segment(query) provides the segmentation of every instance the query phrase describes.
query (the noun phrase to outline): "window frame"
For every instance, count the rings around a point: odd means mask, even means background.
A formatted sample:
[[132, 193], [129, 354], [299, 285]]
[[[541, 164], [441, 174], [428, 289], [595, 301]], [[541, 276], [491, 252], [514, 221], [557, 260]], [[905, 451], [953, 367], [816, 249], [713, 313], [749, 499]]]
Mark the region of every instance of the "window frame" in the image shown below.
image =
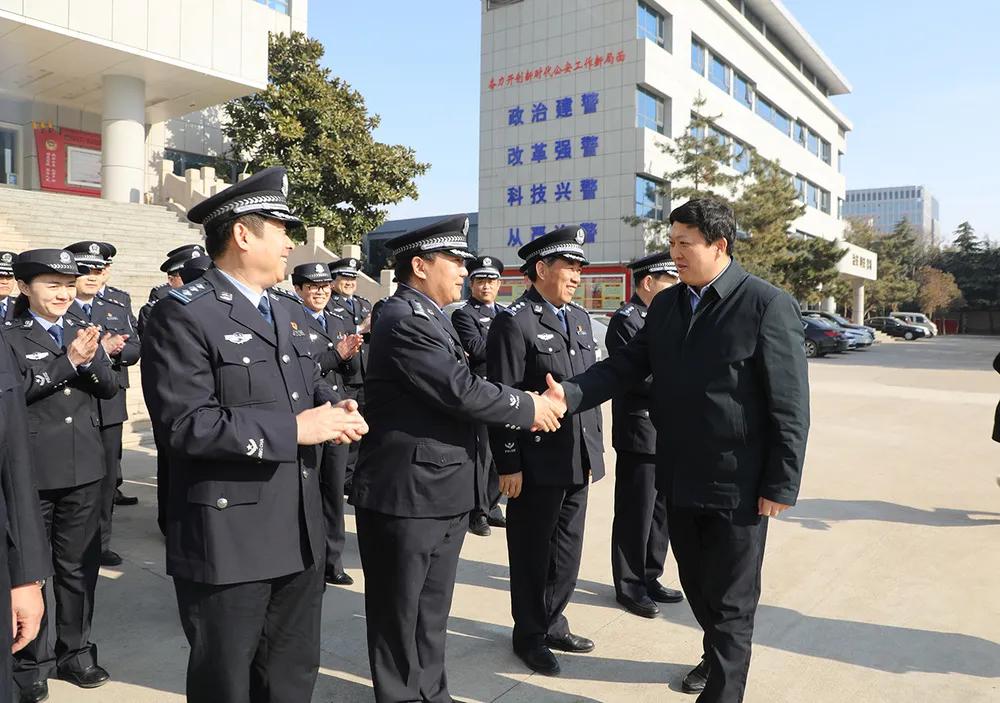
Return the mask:
[[[665, 216], [664, 197], [661, 191], [662, 182], [637, 172], [635, 180], [634, 201], [634, 208], [635, 216], [645, 219], [661, 222], [665, 221]], [[652, 217], [640, 212], [640, 205], [645, 204], [646, 201], [640, 202], [639, 194], [640, 182], [654, 186], [654, 193], [652, 207]]]
[[[649, 129], [665, 136], [668, 132], [667, 107], [667, 99], [664, 97], [647, 89], [640, 85], [636, 85], [636, 127]], [[644, 117], [640, 107], [642, 103], [642, 97], [647, 97], [655, 102], [655, 107], [654, 112], [660, 113], [658, 115], [654, 114], [653, 119], [654, 125], [641, 124], [640, 117]]]
[[[668, 19], [660, 12], [641, 0], [637, 4], [637, 38], [642, 39], [646, 39], [663, 48], [668, 48], [668, 44], [666, 38], [666, 30]], [[656, 20], [656, 37], [651, 37], [642, 23], [643, 15], [643, 11]]]
[[[732, 77], [733, 69], [731, 65], [724, 59], [713, 52], [710, 52], [710, 59], [708, 71], [708, 81], [724, 92], [731, 96], [733, 83]], [[714, 75], [714, 69], [718, 65], [723, 68], [724, 80], [724, 86], [716, 82]]]
[[[706, 45], [695, 37], [692, 37], [691, 44], [691, 68], [702, 77], [706, 77], [706, 71], [708, 64], [709, 51]], [[695, 63], [696, 49], [700, 51], [700, 71], [696, 68]]]

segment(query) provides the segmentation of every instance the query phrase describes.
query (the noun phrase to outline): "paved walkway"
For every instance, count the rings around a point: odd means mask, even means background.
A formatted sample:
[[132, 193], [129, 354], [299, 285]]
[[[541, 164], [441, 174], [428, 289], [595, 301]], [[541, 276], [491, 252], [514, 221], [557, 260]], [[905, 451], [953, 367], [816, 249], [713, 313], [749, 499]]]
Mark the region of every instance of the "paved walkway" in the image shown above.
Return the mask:
[[[803, 490], [798, 506], [771, 526], [747, 701], [751, 703], [971, 702], [1000, 700], [1000, 492], [1000, 446], [990, 441], [994, 407], [1000, 395], [1000, 380], [990, 367], [1000, 339], [951, 337], [892, 344], [811, 362], [813, 425]], [[530, 674], [511, 653], [505, 539], [500, 529], [488, 538], [466, 538], [450, 626], [448, 667], [452, 694], [463, 700], [523, 703], [694, 701], [679, 691], [679, 679], [699, 658], [700, 636], [686, 603], [667, 607], [655, 621], [637, 618], [616, 607], [610, 582], [609, 549], [613, 477], [592, 487], [583, 566], [577, 593], [568, 612], [574, 631], [597, 640], [593, 655], [560, 655], [564, 674], [554, 679]], [[146, 703], [182, 700], [186, 647], [177, 619], [172, 587], [162, 568], [162, 544], [154, 523], [154, 459], [146, 452], [132, 451], [125, 458], [128, 491], [141, 497], [141, 506], [117, 511], [114, 545], [127, 560], [121, 569], [101, 571], [94, 635], [114, 682], [93, 692], [51, 682], [51, 702]], [[328, 588], [324, 606], [322, 667], [313, 703], [372, 701], [364, 636], [363, 587], [355, 540], [349, 535], [346, 565], [358, 582], [352, 589]], [[677, 587], [673, 565], [663, 581]]]

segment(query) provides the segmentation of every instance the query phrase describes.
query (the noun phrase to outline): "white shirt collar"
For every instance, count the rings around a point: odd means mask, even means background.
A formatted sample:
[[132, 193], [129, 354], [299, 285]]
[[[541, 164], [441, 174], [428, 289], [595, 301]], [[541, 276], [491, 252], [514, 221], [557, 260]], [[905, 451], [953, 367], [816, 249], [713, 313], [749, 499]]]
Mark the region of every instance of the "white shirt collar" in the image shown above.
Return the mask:
[[53, 326], [63, 327], [63, 317], [60, 317], [56, 322], [51, 322], [33, 312], [29, 309], [30, 313], [34, 319], [46, 332]]

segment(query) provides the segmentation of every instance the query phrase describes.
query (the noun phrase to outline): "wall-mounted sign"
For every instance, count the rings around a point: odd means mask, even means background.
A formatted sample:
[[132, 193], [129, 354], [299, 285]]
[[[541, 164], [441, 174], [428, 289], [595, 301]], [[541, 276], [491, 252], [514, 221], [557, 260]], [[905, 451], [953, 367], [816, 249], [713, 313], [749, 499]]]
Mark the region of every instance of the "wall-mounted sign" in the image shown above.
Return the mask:
[[588, 71], [609, 65], [626, 63], [626, 55], [624, 50], [596, 53], [566, 61], [562, 63], [531, 67], [491, 77], [487, 83], [488, 88], [492, 90], [535, 81], [544, 80], [580, 71]]
[[41, 189], [52, 191], [99, 197], [101, 193], [101, 134], [63, 128], [54, 128], [50, 125], [33, 124]]

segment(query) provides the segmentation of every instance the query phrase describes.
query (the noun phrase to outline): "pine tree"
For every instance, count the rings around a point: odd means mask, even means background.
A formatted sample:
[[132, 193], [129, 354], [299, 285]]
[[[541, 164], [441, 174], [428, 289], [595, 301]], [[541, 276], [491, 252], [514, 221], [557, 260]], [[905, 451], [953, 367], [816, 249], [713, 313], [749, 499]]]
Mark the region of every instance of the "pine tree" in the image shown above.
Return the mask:
[[963, 254], [978, 254], [984, 250], [984, 244], [976, 237], [974, 229], [968, 221], [963, 221], [956, 229], [954, 233], [953, 245], [957, 250]]

